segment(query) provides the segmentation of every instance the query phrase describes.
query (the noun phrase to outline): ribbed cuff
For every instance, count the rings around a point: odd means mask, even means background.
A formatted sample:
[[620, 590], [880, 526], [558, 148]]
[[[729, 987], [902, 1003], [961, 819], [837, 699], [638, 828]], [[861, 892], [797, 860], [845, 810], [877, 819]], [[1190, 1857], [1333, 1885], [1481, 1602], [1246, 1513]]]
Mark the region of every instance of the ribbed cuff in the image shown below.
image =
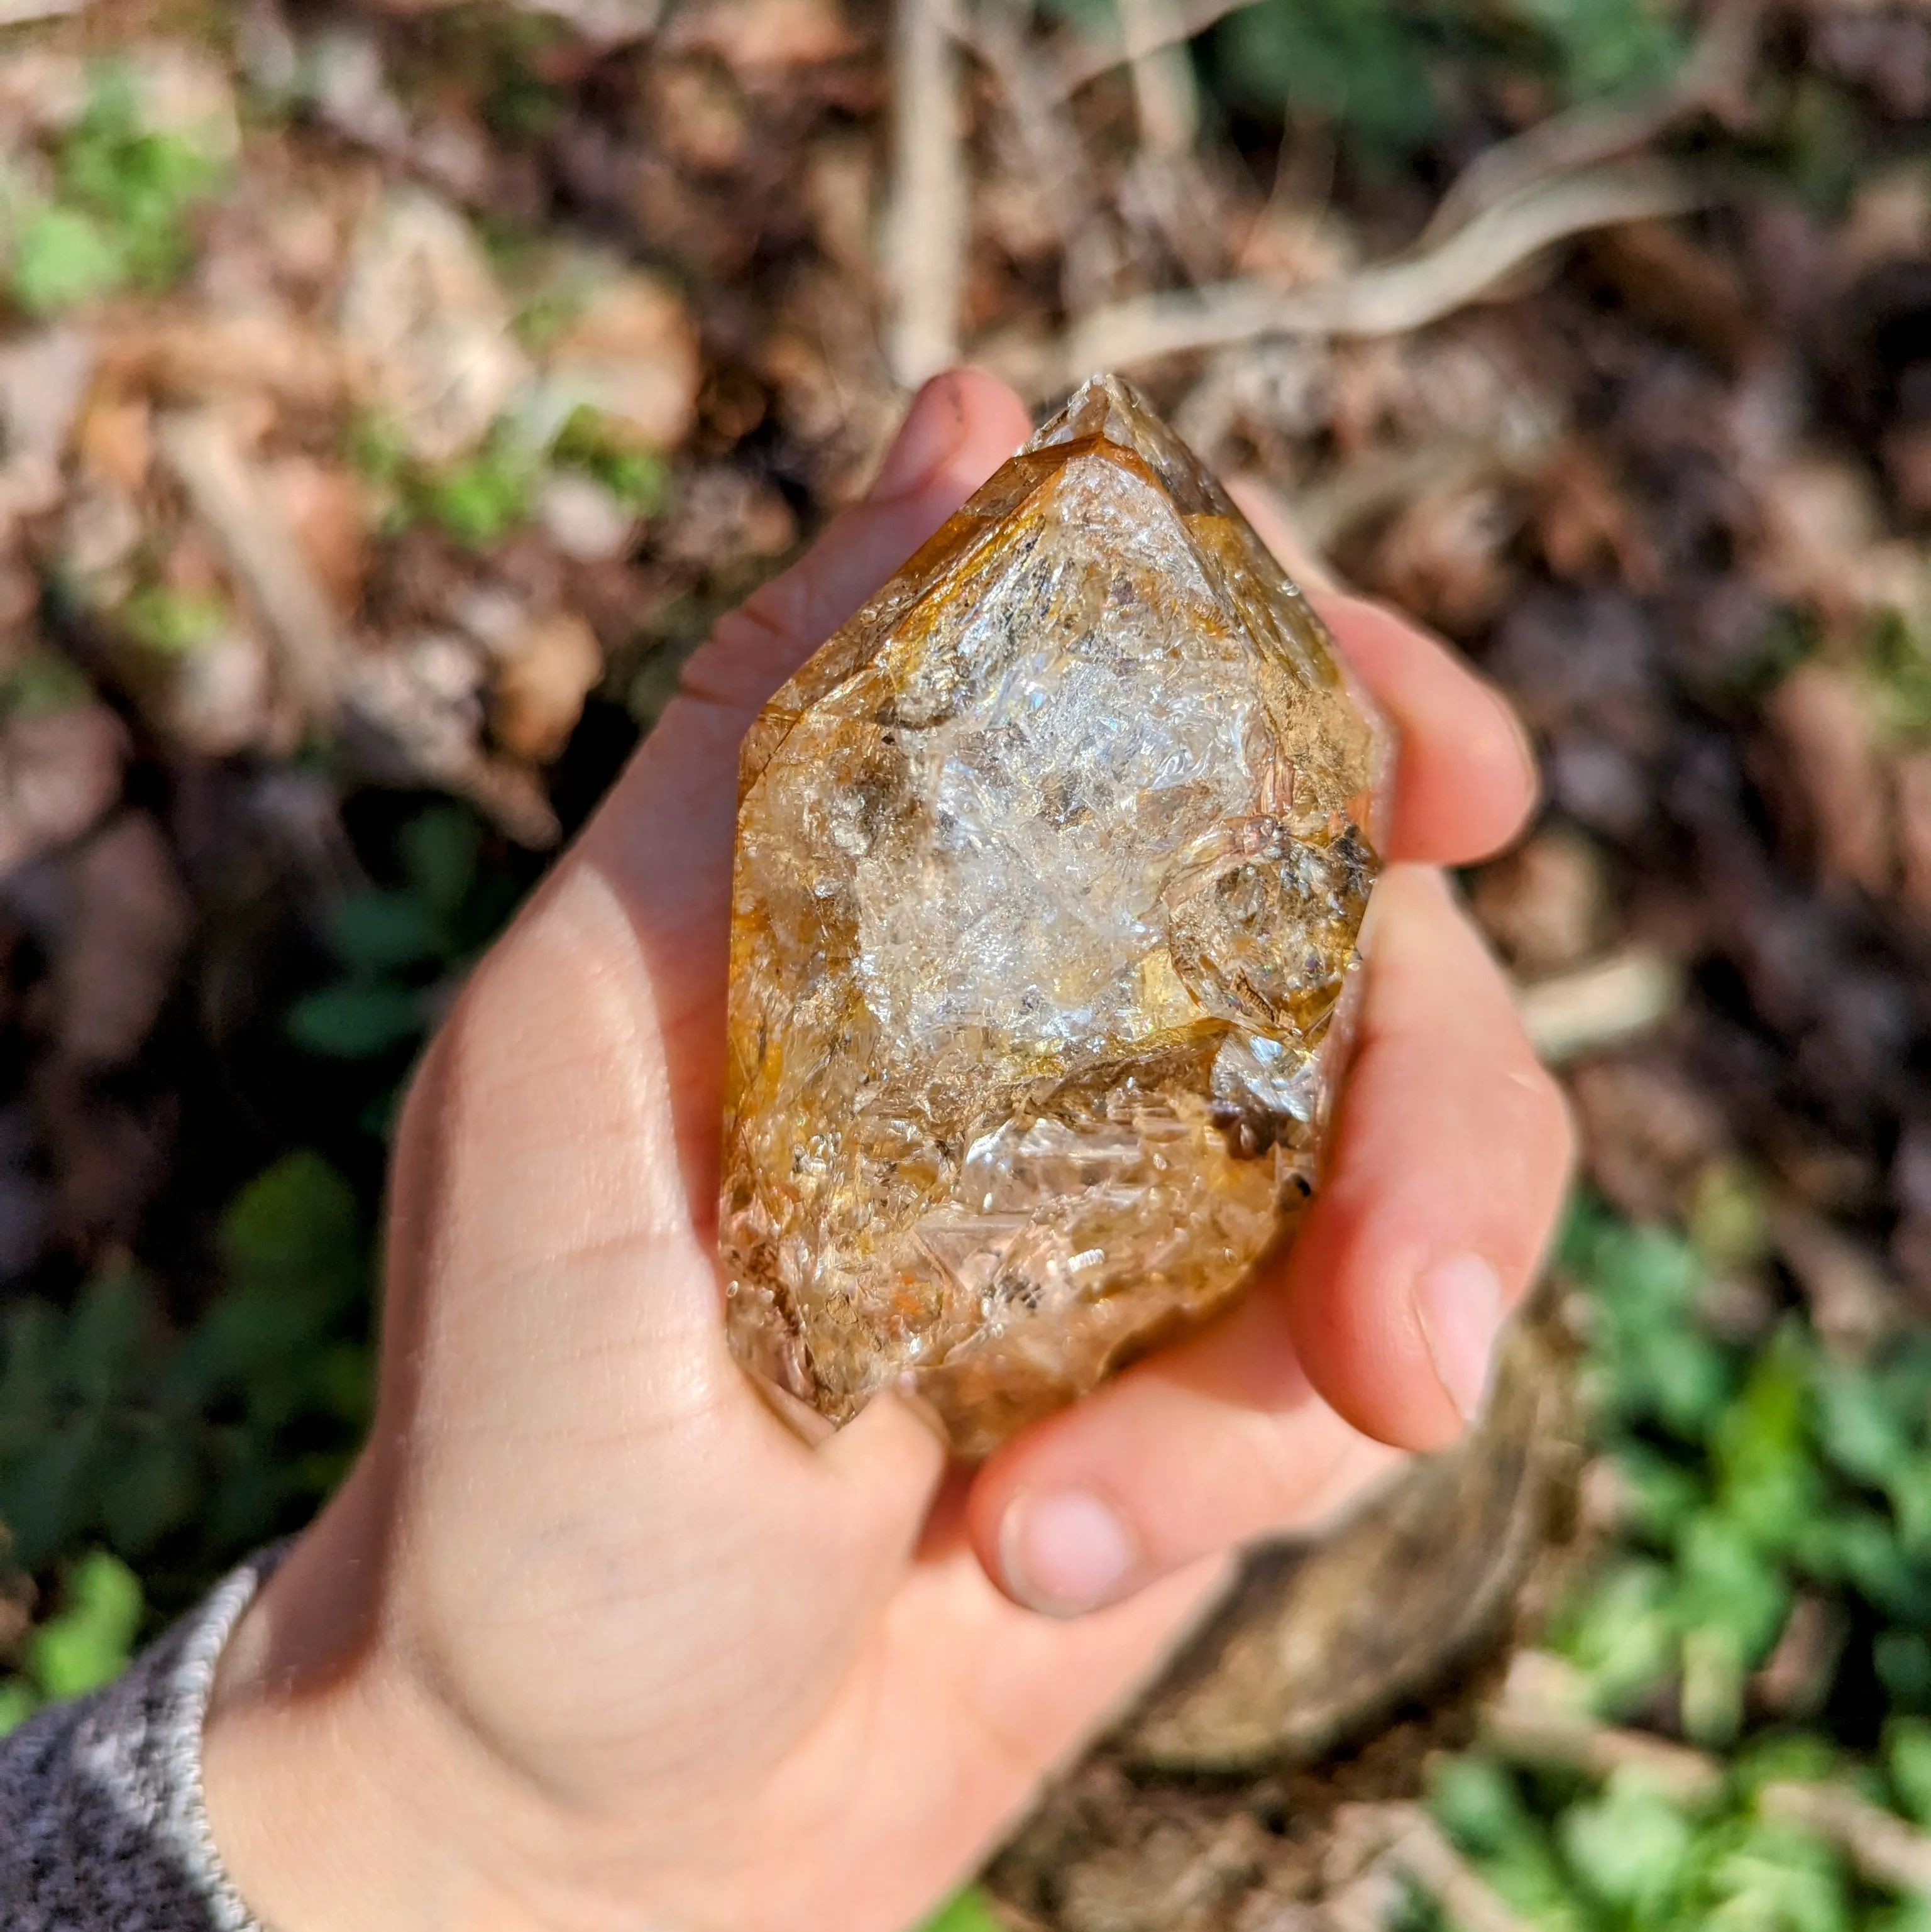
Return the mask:
[[202, 1732], [218, 1658], [240, 1618], [284, 1552], [279, 1546], [262, 1553], [230, 1576], [202, 1604], [135, 1660], [122, 1677], [88, 1698], [43, 1712], [0, 1743], [0, 1923], [10, 1932], [266, 1932], [236, 1892], [215, 1846], [207, 1819], [202, 1768]]

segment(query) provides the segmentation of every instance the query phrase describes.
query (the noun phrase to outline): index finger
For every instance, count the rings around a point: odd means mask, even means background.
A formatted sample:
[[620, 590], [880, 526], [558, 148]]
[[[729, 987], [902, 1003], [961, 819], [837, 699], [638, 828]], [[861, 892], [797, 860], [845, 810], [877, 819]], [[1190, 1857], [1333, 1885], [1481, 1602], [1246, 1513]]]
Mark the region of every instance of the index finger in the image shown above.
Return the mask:
[[1389, 860], [1458, 866], [1490, 856], [1519, 834], [1536, 802], [1540, 784], [1529, 740], [1507, 699], [1446, 644], [1386, 605], [1334, 590], [1310, 562], [1269, 496], [1236, 478], [1227, 487], [1256, 532], [1287, 567], [1306, 576], [1311, 601], [1330, 628], [1347, 665], [1392, 726], [1396, 736], [1395, 784], [1382, 830]]
[[1443, 644], [1386, 606], [1358, 597], [1331, 592], [1314, 598], [1347, 664], [1394, 728], [1396, 739], [1394, 784], [1384, 830], [1386, 857], [1394, 861], [1460, 866], [1488, 857], [1517, 837], [1535, 808], [1540, 782], [1527, 739], [1508, 700]]

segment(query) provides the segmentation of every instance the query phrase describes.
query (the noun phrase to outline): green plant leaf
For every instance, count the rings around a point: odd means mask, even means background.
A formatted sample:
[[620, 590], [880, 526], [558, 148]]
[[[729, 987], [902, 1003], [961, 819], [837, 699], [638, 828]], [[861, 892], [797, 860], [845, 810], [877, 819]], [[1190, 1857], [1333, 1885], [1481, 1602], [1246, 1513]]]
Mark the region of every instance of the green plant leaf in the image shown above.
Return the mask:
[[527, 519], [541, 467], [539, 455], [508, 430], [498, 430], [481, 451], [464, 464], [419, 480], [414, 489], [421, 510], [464, 546], [479, 551], [492, 547]]
[[98, 1481], [101, 1526], [113, 1549], [126, 1556], [139, 1556], [149, 1550], [163, 1535], [191, 1520], [200, 1486], [191, 1435], [180, 1418], [132, 1420], [114, 1431], [104, 1455]]
[[385, 980], [344, 982], [305, 996], [290, 1009], [285, 1025], [291, 1038], [309, 1051], [326, 1057], [351, 1060], [368, 1058], [384, 1054], [421, 1035], [425, 1025], [422, 997], [419, 990]]
[[9, 274], [10, 292], [14, 302], [30, 316], [48, 316], [71, 309], [118, 287], [125, 278], [127, 267], [122, 250], [101, 224], [83, 211], [57, 206], [44, 208], [29, 220], [15, 242]]
[[96, 1492], [95, 1480], [100, 1444], [99, 1424], [91, 1416], [74, 1416], [53, 1425], [0, 1471], [0, 1517], [11, 1532], [14, 1558], [28, 1569], [37, 1568], [63, 1550], [71, 1547], [95, 1526]]
[[0, 1678], [0, 1738], [7, 1735], [40, 1709], [43, 1701], [40, 1694], [29, 1679], [17, 1675]]
[[1658, 1916], [1685, 1876], [1695, 1834], [1689, 1822], [1669, 1800], [1642, 1780], [1620, 1774], [1612, 1778], [1602, 1797], [1569, 1807], [1559, 1822], [1557, 1834], [1565, 1859], [1591, 1893], [1603, 1903], [1647, 1923]]
[[1437, 1821], [1464, 1850], [1484, 1857], [1500, 1856], [1518, 1844], [1525, 1835], [1539, 1836], [1538, 1828], [1524, 1804], [1519, 1787], [1509, 1772], [1488, 1757], [1475, 1754], [1443, 1760], [1431, 1770], [1428, 1792], [1429, 1806]]
[[1671, 1615], [1671, 1574], [1662, 1562], [1630, 1558], [1603, 1570], [1560, 1613], [1550, 1635], [1553, 1646], [1581, 1669], [1589, 1684], [1592, 1706], [1604, 1716], [1619, 1716], [1667, 1676], [1676, 1662], [1679, 1630]]
[[83, 1405], [97, 1410], [106, 1408], [138, 1379], [155, 1318], [152, 1297], [145, 1279], [131, 1269], [114, 1268], [96, 1277], [83, 1291], [68, 1326], [62, 1353], [62, 1384]]
[[189, 595], [152, 585], [131, 593], [121, 609], [122, 622], [135, 642], [162, 656], [189, 656], [219, 638], [230, 623], [230, 613], [217, 598]]
[[35, 1632], [30, 1649], [32, 1672], [48, 1696], [60, 1699], [85, 1694], [119, 1674], [128, 1661], [143, 1614], [143, 1596], [139, 1580], [126, 1565], [105, 1552], [95, 1552], [81, 1560], [69, 1580], [63, 1612]]
[[260, 1174], [237, 1195], [223, 1216], [218, 1240], [233, 1279], [242, 1286], [259, 1283], [326, 1313], [335, 1309], [362, 1287], [365, 1266], [359, 1204], [350, 1184], [318, 1154], [305, 1149], [289, 1154]]
[[1922, 1824], [1931, 1824], [1931, 1720], [1921, 1717], [1895, 1717], [1885, 1725], [1883, 1738], [1883, 1756], [1891, 1790], [1899, 1810]]
[[1374, 158], [1385, 163], [1401, 158], [1430, 137], [1440, 122], [1440, 108], [1428, 69], [1430, 40], [1410, 13], [1387, 0], [1260, 0], [1221, 21], [1211, 41], [1209, 58], [1218, 93], [1241, 107], [1270, 116], [1287, 111], [1338, 123]]
[[1811, 1390], [1813, 1370], [1806, 1330], [1794, 1322], [1783, 1325], [1752, 1364], [1741, 1391], [1722, 1413], [1713, 1433], [1713, 1459], [1718, 1473], [1718, 1500], [1725, 1514], [1765, 1551], [1779, 1551], [1788, 1547], [1797, 1526], [1815, 1516], [1824, 1496], [1823, 1476], [1812, 1454]]
[[447, 944], [446, 925], [437, 910], [416, 892], [372, 889], [348, 895], [335, 907], [329, 922], [331, 946], [347, 964], [371, 975], [421, 964], [443, 958]]
[[557, 467], [578, 470], [594, 478], [626, 508], [643, 518], [656, 516], [667, 506], [670, 496], [671, 471], [662, 454], [626, 437], [600, 412], [585, 405], [572, 412], [551, 446], [549, 460]]
[[1540, 30], [1554, 52], [1568, 98], [1576, 103], [1660, 86], [1680, 65], [1689, 49], [1680, 10], [1648, 0], [1510, 0], [1514, 12]]
[[407, 879], [431, 908], [446, 917], [454, 915], [476, 885], [481, 853], [481, 834], [473, 817], [458, 806], [434, 806], [416, 815], [402, 827], [398, 836], [398, 849]]
[[920, 1932], [1005, 1932], [1005, 1922], [998, 1916], [985, 1893], [978, 1886], [969, 1886], [954, 1896], [920, 1928]]
[[1893, 1712], [1921, 1714], [1931, 1711], [1931, 1639], [1921, 1630], [1896, 1628], [1881, 1631], [1872, 1642], [1872, 1658], [1875, 1674], [1887, 1694]]

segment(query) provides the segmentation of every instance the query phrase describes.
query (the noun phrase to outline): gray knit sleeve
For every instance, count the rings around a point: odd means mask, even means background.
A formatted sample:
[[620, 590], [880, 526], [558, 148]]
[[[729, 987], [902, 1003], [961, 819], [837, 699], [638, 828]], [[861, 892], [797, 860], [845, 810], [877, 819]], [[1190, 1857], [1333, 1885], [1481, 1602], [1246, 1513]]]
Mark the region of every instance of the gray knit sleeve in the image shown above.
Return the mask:
[[271, 1552], [233, 1574], [203, 1604], [139, 1657], [122, 1678], [89, 1697], [43, 1712], [0, 1742], [0, 1924], [8, 1932], [263, 1932], [226, 1876], [209, 1832], [201, 1776], [200, 1735], [218, 1656], [275, 1558]]

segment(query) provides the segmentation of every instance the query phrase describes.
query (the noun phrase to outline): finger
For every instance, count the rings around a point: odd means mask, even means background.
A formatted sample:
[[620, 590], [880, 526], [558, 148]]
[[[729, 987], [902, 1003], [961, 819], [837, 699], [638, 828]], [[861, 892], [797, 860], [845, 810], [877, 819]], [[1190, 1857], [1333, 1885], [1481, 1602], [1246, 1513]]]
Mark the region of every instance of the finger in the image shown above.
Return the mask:
[[1031, 434], [1032, 420], [1017, 396], [996, 376], [964, 368], [932, 378], [916, 396], [864, 501], [837, 519], [802, 560], [762, 586], [742, 606], [720, 620], [710, 640], [692, 656], [681, 682], [684, 694], [750, 716], [818, 644], [838, 628]]
[[674, 926], [704, 953], [695, 970], [710, 971], [722, 937], [728, 894], [738, 742], [764, 701], [1005, 460], [1031, 429], [1026, 408], [1003, 382], [969, 368], [934, 377], [917, 396], [866, 500], [836, 519], [809, 553], [723, 620], [686, 665], [680, 691], [579, 842], [576, 856], [605, 869], [637, 912], [649, 910], [660, 932]]
[[1310, 1528], [1369, 1489], [1404, 1460], [1401, 1453], [1354, 1432], [1314, 1391], [1296, 1356], [1287, 1304], [1278, 1295], [1257, 1292], [1207, 1334], [1140, 1365], [1093, 1397], [1026, 1432], [991, 1460], [976, 1478], [969, 1510], [974, 1544], [988, 1574], [1014, 1600], [1053, 1616], [1076, 1615], [1119, 1601], [1164, 1576], [1260, 1533]]
[[714, 1187], [737, 764], [740, 739], [766, 698], [997, 469], [1030, 431], [1028, 413], [1009, 388], [982, 372], [962, 369], [935, 379], [919, 393], [866, 500], [837, 518], [809, 554], [725, 620], [686, 666], [682, 688], [555, 877], [563, 880], [576, 867], [595, 872], [620, 902], [647, 966], [655, 1000], [653, 1024], [668, 1047], [677, 1142], [693, 1215], [702, 1230]]
[[1297, 1352], [1314, 1386], [1350, 1424], [1381, 1440], [1415, 1449], [1450, 1441], [1480, 1406], [1500, 1322], [1530, 1284], [1564, 1195], [1573, 1154], [1573, 1132], [1560, 1089], [1535, 1058], [1503, 977], [1437, 872], [1398, 866], [1383, 875], [1370, 913], [1362, 1029], [1319, 1196], [1285, 1264], [1281, 1282]]
[[1497, 1327], [1530, 1281], [1566, 1180], [1569, 1130], [1559, 1094], [1531, 1056], [1502, 980], [1434, 872], [1398, 866], [1378, 887], [1360, 1048], [1344, 1106], [1329, 1173], [1288, 1262], [1222, 1323], [1189, 1344], [1140, 1364], [1110, 1388], [1011, 1443], [981, 1473], [971, 1504], [975, 1544], [990, 1574], [1019, 1600], [1062, 1614], [1111, 1602], [1228, 1543], [1310, 1520], [1392, 1464], [1398, 1448], [1435, 1447], [1454, 1438], [1480, 1403]]
[[1533, 808], [1539, 784], [1530, 742], [1507, 700], [1446, 645], [1385, 606], [1333, 590], [1324, 572], [1308, 576], [1311, 554], [1269, 494], [1248, 479], [1236, 478], [1228, 487], [1255, 530], [1288, 570], [1304, 580], [1350, 669], [1395, 730], [1397, 740], [1395, 790], [1383, 835], [1390, 859], [1460, 865], [1488, 856], [1518, 834]]
[[[715, 1328], [715, 1267], [704, 1244], [714, 1216], [735, 758], [744, 725], [765, 695], [1001, 462], [1026, 428], [1026, 411], [1002, 384], [969, 370], [934, 380], [917, 397], [866, 502], [839, 519], [812, 552], [752, 601], [754, 615], [698, 655], [698, 695], [677, 699], [578, 843], [474, 976], [444, 1033], [440, 1058], [462, 1075], [454, 1084], [518, 1126], [516, 1186], [495, 1174], [473, 1187], [476, 1216], [506, 1273], [553, 1264], [560, 1229], [582, 1251], [621, 1270], [641, 1235], [682, 1234], [677, 1270], [660, 1266], [656, 1309], [676, 1309], [687, 1327]], [[425, 1080], [415, 1104], [412, 1142], [422, 1143], [435, 1108]]]
[[1350, 668], [1395, 729], [1395, 780], [1384, 841], [1390, 859], [1437, 864], [1464, 864], [1487, 857], [1520, 833], [1535, 807], [1540, 784], [1528, 739], [1506, 699], [1444, 644], [1385, 606], [1351, 596], [1332, 595], [1314, 600]]

